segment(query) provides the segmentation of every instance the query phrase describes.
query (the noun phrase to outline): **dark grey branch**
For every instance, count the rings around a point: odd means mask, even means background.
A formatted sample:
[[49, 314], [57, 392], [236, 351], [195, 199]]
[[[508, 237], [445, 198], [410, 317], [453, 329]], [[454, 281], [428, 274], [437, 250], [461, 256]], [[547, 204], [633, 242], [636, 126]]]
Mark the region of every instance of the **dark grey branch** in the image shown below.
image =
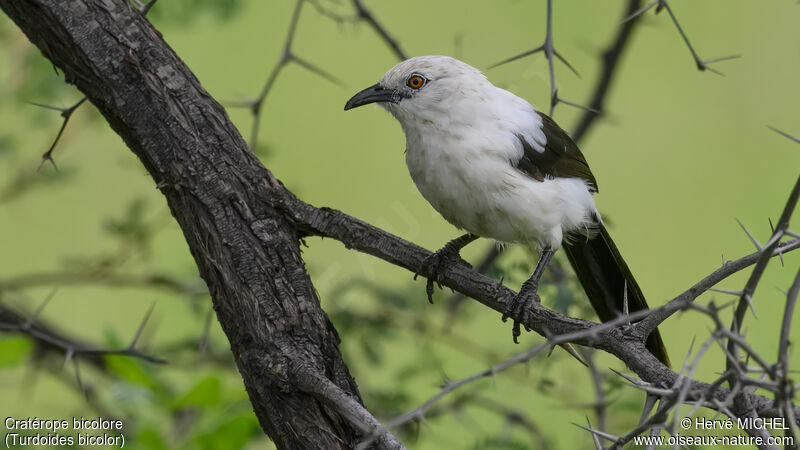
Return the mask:
[[546, 30], [544, 42], [540, 46], [511, 57], [492, 65], [488, 68], [494, 68], [540, 52], [545, 54], [548, 64], [550, 87], [550, 105], [549, 114], [551, 117], [557, 104], [562, 103], [590, 112], [597, 113], [592, 108], [568, 101], [559, 97], [556, 85], [554, 66], [554, 58], [559, 60], [577, 76], [580, 76], [574, 68], [555, 48], [553, 41], [553, 7], [552, 0], [547, 0], [547, 9]]
[[[752, 298], [756, 288], [769, 262], [779, 245], [788, 228], [790, 220], [800, 197], [800, 175], [788, 199], [787, 203], [780, 217], [768, 242], [759, 251], [759, 255], [753, 270], [743, 290], [738, 302], [731, 325], [730, 329], [733, 334], [740, 334], [743, 321], [748, 307], [752, 307]], [[728, 351], [734, 356], [734, 360], [727, 360], [727, 369], [732, 364], [738, 363], [736, 342], [732, 340], [728, 344]]]
[[[622, 58], [630, 42], [634, 31], [640, 21], [635, 17], [620, 24], [613, 42], [602, 52], [602, 68], [595, 85], [588, 107], [597, 112], [584, 111], [570, 136], [577, 144], [596, 122], [604, 113], [604, 106]], [[639, 8], [642, 0], [628, 0], [625, 16], [629, 16]]]
[[59, 111], [63, 119], [61, 126], [56, 136], [47, 151], [42, 156], [42, 161], [40, 166], [49, 161], [57, 171], [58, 169], [52, 156], [52, 155], [72, 115], [87, 99], [85, 96], [70, 107], [63, 108], [37, 103], [31, 103], [37, 106], [52, 110]]
[[324, 312], [304, 267], [299, 248], [299, 235], [293, 223], [275, 206], [285, 191], [280, 182], [258, 161], [218, 103], [203, 89], [199, 82], [134, 5], [124, 0], [78, 0], [67, 2], [52, 0], [0, 0], [0, 7], [64, 74], [67, 81], [76, 85], [96, 107], [149, 171], [183, 232], [209, 290], [218, 316], [260, 424], [280, 448], [353, 448], [363, 433], [339, 408], [320, 401], [317, 394], [298, 384], [298, 373], [326, 378], [357, 403], [362, 400], [338, 349], [339, 337]]
[[655, 6], [656, 8], [656, 14], [666, 9], [672, 21], [691, 54], [694, 60], [698, 70], [703, 71], [707, 70], [722, 76], [723, 74], [709, 66], [710, 64], [722, 61], [738, 58], [738, 55], [732, 55], [704, 60], [698, 55], [687, 36], [683, 30], [667, 0], [654, 0], [631, 14], [626, 20], [631, 20], [643, 14]]

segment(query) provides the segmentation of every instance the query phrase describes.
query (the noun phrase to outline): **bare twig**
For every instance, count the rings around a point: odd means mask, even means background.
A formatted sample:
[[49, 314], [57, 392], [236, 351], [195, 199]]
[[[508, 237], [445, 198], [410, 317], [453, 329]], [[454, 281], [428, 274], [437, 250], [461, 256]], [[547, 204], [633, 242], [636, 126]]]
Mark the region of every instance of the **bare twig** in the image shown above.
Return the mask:
[[789, 377], [789, 353], [791, 324], [794, 311], [800, 289], [800, 269], [786, 296], [786, 301], [779, 340], [778, 359], [776, 365], [776, 369], [778, 380], [778, 384], [775, 399], [787, 418], [790, 425], [790, 433], [796, 443], [799, 436], [797, 422], [792, 403], [794, 398], [795, 390], [792, 380]]
[[366, 8], [361, 0], [351, 0], [357, 12], [358, 17], [369, 24], [400, 60], [408, 59], [407, 55], [401, 48], [400, 44], [374, 16], [370, 10]]
[[694, 60], [698, 70], [703, 71], [707, 70], [719, 75], [724, 75], [710, 66], [710, 64], [722, 61], [738, 58], [740, 55], [733, 55], [709, 59], [705, 60], [699, 57], [686, 34], [683, 30], [667, 0], [655, 0], [629, 15], [626, 20], [631, 20], [643, 14], [655, 5], [657, 14], [662, 10], [666, 9], [678, 32], [688, 48]]
[[[245, 107], [249, 109], [253, 117], [250, 144], [251, 149], [256, 149], [259, 129], [264, 102], [274, 86], [281, 71], [290, 64], [294, 63], [312, 73], [336, 85], [342, 86], [341, 81], [330, 73], [297, 54], [294, 49], [293, 45], [299, 22], [303, 5], [306, 1], [310, 1], [320, 13], [338, 21], [348, 20], [346, 17], [337, 15], [321, 6], [317, 1], [309, 0], [296, 0], [295, 6], [284, 43], [281, 55], [268, 75], [261, 90], [256, 98], [237, 102], [231, 102], [229, 106], [238, 107]], [[358, 0], [351, 0], [356, 13], [355, 21], [362, 20], [369, 24], [400, 59], [407, 59], [396, 39], [391, 36], [386, 29], [362, 3]]]
[[800, 143], [800, 138], [798, 138], [778, 129], [768, 126], [768, 128], [781, 135], [797, 143]]
[[135, 346], [150, 315], [150, 312], [146, 315], [130, 345], [124, 349], [106, 349], [69, 338], [53, 330], [47, 325], [40, 323], [39, 316], [41, 312], [53, 297], [53, 292], [42, 303], [33, 314], [26, 316], [12, 310], [6, 306], [0, 305], [0, 332], [25, 334], [35, 341], [39, 345], [49, 350], [60, 349], [68, 361], [77, 357], [83, 357], [102, 367], [101, 357], [108, 355], [119, 355], [128, 356], [154, 363], [162, 364], [167, 362], [162, 359], [137, 350]]
[[38, 287], [47, 286], [98, 285], [104, 286], [160, 289], [190, 296], [207, 295], [207, 289], [201, 282], [195, 283], [186, 282], [174, 277], [159, 273], [130, 274], [120, 270], [86, 270], [74, 271], [70, 270], [24, 274], [0, 280], [0, 291], [15, 291]]
[[42, 160], [40, 167], [49, 161], [57, 171], [58, 169], [52, 156], [53, 152], [61, 137], [72, 115], [87, 99], [85, 96], [70, 107], [57, 107], [49, 105], [37, 103], [31, 103], [40, 107], [52, 110], [59, 111], [63, 119], [62, 124], [56, 136], [47, 151], [42, 156]]
[[[634, 31], [640, 21], [635, 18], [621, 23], [613, 41], [602, 53], [602, 68], [597, 80], [588, 106], [597, 113], [584, 112], [571, 134], [572, 139], [577, 143], [582, 139], [586, 132], [590, 130], [592, 125], [604, 114], [604, 106], [623, 55], [627, 49]], [[641, 0], [629, 0], [626, 6], [625, 17], [629, 16], [641, 6]]]
[[605, 392], [605, 374], [598, 369], [595, 363], [595, 353], [594, 349], [588, 348], [582, 348], [580, 352], [583, 359], [586, 363], [592, 378], [595, 395], [595, 402], [592, 404], [594, 412], [597, 418], [597, 429], [601, 431], [606, 431], [606, 421], [608, 403]]
[[[33, 104], [50, 110], [59, 111], [63, 119], [62, 124], [56, 136], [47, 151], [42, 156], [42, 160], [39, 168], [47, 162], [50, 162], [56, 170], [59, 170], [52, 156], [53, 152], [59, 141], [72, 115], [87, 99], [84, 95], [81, 99], [71, 106], [67, 107], [59, 107], [38, 103], [30, 102]], [[134, 0], [142, 14], [146, 15], [155, 4], [157, 0], [152, 0], [145, 4], [138, 0]]]
[[426, 411], [435, 403], [452, 392], [464, 386], [481, 379], [494, 376], [495, 374], [503, 371], [515, 365], [526, 361], [552, 347], [547, 341], [534, 347], [524, 352], [519, 353], [508, 359], [494, 365], [488, 369], [462, 379], [446, 382], [439, 392], [431, 397], [421, 405], [387, 422], [386, 427], [390, 429], [397, 427], [411, 421], [423, 421]]
[[275, 83], [280, 72], [289, 64], [293, 62], [313, 73], [335, 84], [340, 85], [341, 83], [338, 79], [324, 70], [304, 59], [296, 55], [293, 51], [293, 44], [302, 8], [305, 0], [296, 0], [295, 6], [292, 15], [281, 55], [271, 71], [268, 75], [264, 84], [259, 94], [255, 99], [242, 101], [237, 103], [232, 103], [231, 106], [238, 107], [245, 107], [249, 108], [253, 116], [250, 144], [251, 149], [254, 149], [257, 143], [260, 120], [264, 102]]
[[539, 46], [499, 62], [489, 67], [490, 69], [515, 61], [524, 57], [542, 52], [545, 54], [548, 64], [550, 87], [550, 104], [549, 115], [552, 116], [556, 105], [562, 103], [590, 112], [597, 113], [595, 109], [571, 102], [559, 97], [556, 85], [554, 66], [554, 58], [559, 60], [577, 76], [580, 76], [573, 66], [555, 49], [553, 41], [553, 21], [552, 0], [547, 0], [547, 11], [546, 30], [544, 42]]
[[[794, 187], [788, 198], [787, 203], [782, 213], [768, 242], [759, 251], [759, 255], [754, 268], [744, 288], [738, 304], [731, 324], [730, 329], [733, 334], [740, 334], [742, 325], [747, 308], [752, 306], [752, 297], [759, 282], [771, 258], [779, 247], [780, 241], [788, 228], [791, 217], [800, 197], [800, 177], [798, 177]], [[728, 350], [735, 358], [737, 354], [737, 347], [735, 341], [729, 341], [728, 346]], [[727, 368], [730, 369], [731, 364], [737, 363], [735, 359], [734, 361], [726, 360]]]
[[[652, 310], [650, 315], [635, 325], [640, 331], [648, 334], [654, 330], [657, 326], [676, 312], [689, 308], [694, 300], [720, 282], [727, 278], [756, 263], [763, 252], [756, 252], [732, 261], [726, 261], [724, 265], [693, 285], [661, 307]], [[787, 253], [800, 248], [800, 238], [789, 241], [781, 242], [771, 254], [772, 257]]]

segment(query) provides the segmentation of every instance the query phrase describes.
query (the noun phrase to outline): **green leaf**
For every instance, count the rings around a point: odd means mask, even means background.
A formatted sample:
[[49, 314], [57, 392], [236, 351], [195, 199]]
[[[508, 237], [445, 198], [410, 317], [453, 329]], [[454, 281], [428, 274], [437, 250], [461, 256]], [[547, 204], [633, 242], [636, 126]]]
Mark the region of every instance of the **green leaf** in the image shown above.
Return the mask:
[[221, 397], [221, 384], [218, 377], [208, 377], [203, 379], [185, 394], [177, 399], [173, 405], [173, 409], [178, 409], [191, 406], [216, 406], [220, 403]]
[[214, 450], [224, 448], [241, 448], [256, 436], [261, 436], [261, 432], [257, 420], [251, 412], [249, 413], [242, 413], [230, 419], [219, 423], [219, 425], [195, 437], [195, 441], [197, 448]]
[[24, 362], [31, 351], [33, 345], [28, 338], [22, 336], [16, 337], [6, 337], [0, 338], [0, 367], [4, 368], [15, 367], [19, 366]]
[[166, 450], [167, 447], [163, 439], [157, 430], [150, 428], [143, 428], [138, 434], [136, 438], [136, 443], [140, 447], [155, 450]]
[[145, 386], [155, 391], [159, 389], [160, 383], [145, 370], [139, 362], [129, 356], [123, 355], [110, 355], [105, 358], [106, 365], [109, 370], [114, 373], [127, 382], [136, 385]]

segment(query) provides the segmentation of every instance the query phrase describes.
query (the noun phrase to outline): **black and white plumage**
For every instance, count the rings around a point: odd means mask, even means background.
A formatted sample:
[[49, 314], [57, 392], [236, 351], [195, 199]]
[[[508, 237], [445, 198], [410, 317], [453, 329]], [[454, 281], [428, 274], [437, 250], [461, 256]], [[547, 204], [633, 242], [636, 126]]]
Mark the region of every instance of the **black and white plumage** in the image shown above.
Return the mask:
[[[465, 63], [446, 56], [424, 56], [409, 59], [390, 69], [377, 84], [358, 93], [345, 106], [345, 110], [375, 102], [386, 108], [400, 123], [406, 136], [406, 162], [413, 180], [424, 197], [448, 222], [469, 233], [449, 243], [428, 262], [429, 296], [438, 266], [445, 259], [457, 257], [459, 250], [479, 236], [509, 243], [519, 243], [541, 253], [539, 264], [513, 303], [512, 309], [523, 313], [525, 300], [537, 299], [538, 282], [553, 253], [563, 246], [593, 306], [603, 322], [621, 314], [623, 295], [626, 289], [630, 311], [645, 309], [647, 305], [639, 287], [606, 230], [591, 196], [598, 191], [598, 185], [584, 157], [574, 142], [552, 119], [512, 93], [492, 85], [480, 71]], [[664, 362], [669, 361], [657, 330], [648, 339], [648, 348]], [[515, 340], [519, 328], [515, 323]]]

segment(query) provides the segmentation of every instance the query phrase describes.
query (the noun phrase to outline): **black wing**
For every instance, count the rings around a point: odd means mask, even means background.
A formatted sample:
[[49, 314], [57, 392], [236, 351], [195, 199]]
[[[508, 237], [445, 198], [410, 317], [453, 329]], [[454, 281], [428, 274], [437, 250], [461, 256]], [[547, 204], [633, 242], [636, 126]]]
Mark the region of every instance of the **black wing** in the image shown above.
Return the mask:
[[542, 130], [547, 137], [544, 152], [537, 151], [522, 135], [517, 135], [523, 146], [524, 152], [523, 156], [516, 164], [516, 168], [537, 180], [542, 182], [546, 177], [557, 178], [580, 178], [586, 180], [593, 192], [598, 192], [597, 183], [584, 157], [578, 147], [565, 131], [558, 126], [549, 116], [537, 112], [542, 118]]

